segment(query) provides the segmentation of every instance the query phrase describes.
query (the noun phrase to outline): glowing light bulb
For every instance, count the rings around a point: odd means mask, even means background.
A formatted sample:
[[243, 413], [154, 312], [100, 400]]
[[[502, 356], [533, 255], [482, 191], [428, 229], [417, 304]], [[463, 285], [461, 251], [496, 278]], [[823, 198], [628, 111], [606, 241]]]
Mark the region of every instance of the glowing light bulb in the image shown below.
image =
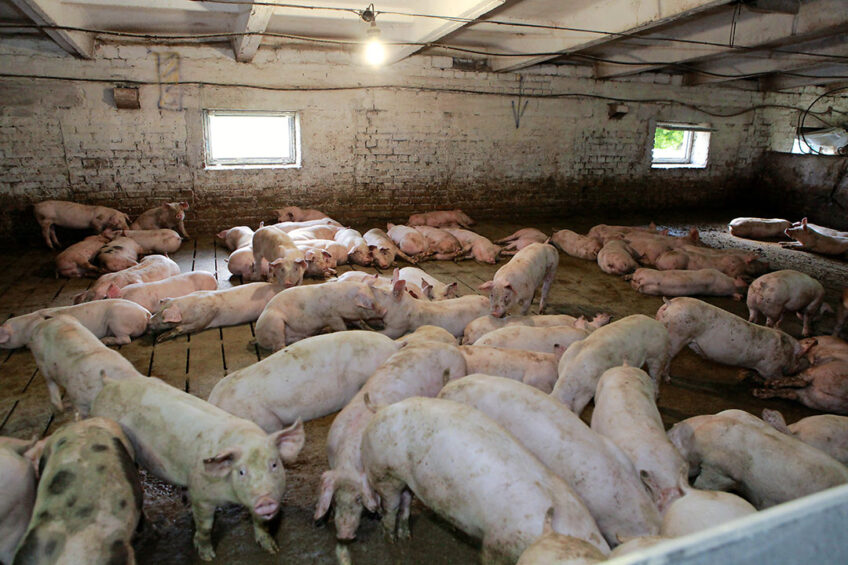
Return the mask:
[[367, 31], [368, 37], [365, 47], [365, 59], [368, 64], [374, 66], [378, 66], [382, 65], [386, 58], [386, 52], [384, 44], [379, 38], [380, 32], [373, 20], [371, 26]]

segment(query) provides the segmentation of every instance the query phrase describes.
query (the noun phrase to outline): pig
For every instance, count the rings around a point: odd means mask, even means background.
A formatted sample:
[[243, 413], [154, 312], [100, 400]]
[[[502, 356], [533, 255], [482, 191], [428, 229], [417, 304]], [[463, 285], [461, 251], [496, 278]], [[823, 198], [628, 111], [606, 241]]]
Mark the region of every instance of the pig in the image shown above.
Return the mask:
[[481, 263], [496, 264], [500, 251], [500, 247], [496, 245], [489, 239], [472, 231], [461, 229], [456, 229], [446, 228], [445, 230], [459, 241], [463, 249], [467, 249], [466, 256], [471, 258]]
[[455, 237], [445, 230], [429, 226], [415, 226], [414, 229], [423, 235], [428, 244], [428, 252], [435, 260], [451, 260], [461, 255], [465, 251], [461, 242]]
[[288, 288], [301, 284], [307, 267], [304, 252], [297, 247], [287, 233], [272, 226], [261, 227], [254, 233], [252, 246], [254, 255], [254, 265], [251, 280], [260, 280], [264, 271], [261, 267], [264, 258], [276, 273], [276, 277]]
[[121, 345], [130, 343], [132, 339], [145, 333], [151, 314], [143, 307], [128, 300], [116, 299], [107, 299], [78, 305], [41, 309], [31, 313], [6, 320], [0, 327], [0, 349], [15, 349], [28, 345], [32, 337], [32, 333], [36, 325], [49, 316], [69, 315], [75, 318], [90, 332], [107, 345]]
[[[562, 409], [562, 405], [548, 395], [534, 388], [509, 379], [485, 375], [471, 375], [446, 385], [439, 394], [439, 398], [460, 402], [479, 410], [502, 426], [552, 471], [572, 487], [591, 513], [604, 537], [611, 546], [617, 545], [622, 538], [658, 534], [661, 521], [660, 515], [629, 459], [612, 441], [594, 432], [573, 413]], [[549, 438], [560, 438], [553, 444]]]
[[838, 337], [848, 318], [848, 289], [843, 289], [840, 302], [838, 308], [838, 312], [837, 317], [832, 334], [834, 337]]
[[225, 289], [205, 291], [197, 291], [181, 297], [169, 299], [159, 305], [158, 311], [151, 318], [149, 328], [152, 333], [165, 332], [155, 338], [157, 343], [177, 336], [210, 328], [235, 325], [256, 321], [268, 303], [283, 288], [271, 283], [250, 283]]
[[808, 225], [807, 218], [803, 218], [801, 222], [786, 229], [784, 232], [787, 236], [797, 241], [789, 242], [780, 242], [781, 246], [787, 248], [800, 249], [826, 255], [841, 255], [848, 252], [848, 237], [833, 234], [833, 229], [829, 233], [819, 228], [818, 229]]
[[640, 368], [645, 364], [654, 382], [667, 375], [671, 357], [671, 346], [668, 332], [662, 324], [644, 315], [637, 314], [626, 317], [596, 330], [585, 339], [571, 345], [562, 356], [558, 365], [558, 380], [551, 395], [570, 408], [578, 416], [595, 394], [598, 381], [606, 370], [626, 363], [632, 367]]
[[602, 271], [609, 274], [620, 275], [625, 275], [634, 271], [639, 268], [638, 262], [634, 259], [635, 251], [622, 240], [612, 239], [607, 242], [598, 253], [597, 262]]
[[678, 422], [668, 431], [668, 437], [688, 463], [690, 477], [695, 477], [694, 487], [714, 490], [733, 490], [738, 492], [759, 510], [848, 482], [848, 468], [818, 449], [779, 432], [758, 418], [740, 410], [726, 410], [715, 415], [697, 416]]
[[132, 224], [128, 229], [137, 230], [151, 230], [163, 228], [174, 229], [184, 238], [189, 238], [184, 226], [185, 211], [189, 209], [189, 204], [186, 202], [169, 202], [143, 212]]
[[347, 264], [349, 260], [347, 246], [334, 240], [314, 239], [309, 240], [294, 240], [296, 246], [305, 252], [310, 249], [329, 253], [328, 264], [335, 263], [335, 266]]
[[111, 284], [121, 287], [140, 282], [150, 282], [164, 279], [181, 273], [179, 267], [173, 260], [161, 255], [150, 255], [142, 259], [136, 266], [114, 273], [108, 273], [99, 277], [88, 291], [75, 295], [74, 300], [75, 304], [106, 298], [108, 290]]
[[464, 228], [468, 228], [476, 223], [460, 209], [455, 209], [451, 211], [436, 211], [410, 215], [408, 226], [421, 226], [423, 225], [435, 227], [454, 227], [459, 226]]
[[398, 248], [385, 231], [375, 228], [366, 232], [363, 237], [370, 249], [373, 260], [380, 269], [387, 269], [393, 265], [397, 256], [408, 262], [413, 264], [417, 261]]
[[103, 246], [110, 242], [114, 236], [114, 232], [107, 230], [101, 234], [86, 237], [83, 241], [73, 244], [56, 256], [56, 275], [71, 278], [79, 278], [98, 274], [102, 271], [101, 267], [92, 264], [92, 260], [97, 256]]
[[812, 365], [817, 365], [836, 360], [844, 361], [848, 362], [848, 342], [833, 336], [819, 336], [812, 338], [805, 338], [799, 341], [803, 347], [811, 346], [807, 352], [806, 357]]
[[753, 389], [754, 396], [761, 398], [784, 398], [797, 401], [811, 408], [827, 412], [848, 415], [848, 362], [835, 360], [809, 367], [794, 377], [777, 378], [766, 382], [767, 388]]
[[295, 222], [299, 222], [313, 220], [319, 220], [329, 218], [326, 214], [315, 209], [303, 209], [296, 206], [289, 206], [280, 209], [274, 210], [278, 222], [290, 221]]
[[780, 412], [776, 410], [764, 409], [762, 419], [771, 425], [777, 430], [793, 437], [824, 452], [844, 464], [848, 464], [848, 417], [831, 414], [816, 415], [804, 418], [788, 426]]
[[115, 209], [102, 206], [85, 205], [66, 201], [48, 200], [34, 204], [34, 213], [37, 221], [42, 229], [42, 234], [49, 248], [54, 249], [54, 246], [60, 246], [55, 230], [55, 226], [79, 229], [91, 228], [99, 233], [108, 228], [119, 229], [128, 229], [129, 218], [126, 214]]
[[[363, 507], [373, 512], [377, 510], [378, 502], [367, 481], [362, 464], [360, 447], [364, 430], [374, 415], [366, 404], [365, 399], [383, 406], [411, 397], [435, 397], [447, 381], [466, 376], [465, 359], [455, 344], [411, 338], [405, 346], [394, 353], [375, 371], [362, 388], [336, 417], [327, 437], [327, 451], [330, 469], [322, 474], [321, 491], [315, 513], [316, 521], [324, 516], [334, 501], [334, 519], [337, 540], [349, 540], [355, 537]], [[451, 339], [451, 334], [439, 329]], [[423, 326], [419, 331], [433, 327]]]
[[335, 235], [334, 240], [347, 246], [349, 262], [363, 266], [369, 266], [372, 262], [371, 249], [358, 231], [349, 228], [345, 228], [338, 231]]
[[697, 244], [700, 240], [698, 229], [693, 227], [686, 236], [680, 237], [675, 237], [661, 234], [649, 233], [636, 231], [625, 234], [623, 241], [634, 251], [634, 256], [640, 263], [648, 265], [653, 265], [657, 260], [659, 256], [666, 252], [685, 247], [692, 248], [691, 244]]
[[227, 260], [227, 267], [233, 276], [240, 276], [243, 280], [247, 280], [254, 272], [254, 257], [252, 244], [237, 249], [230, 254]]
[[412, 397], [379, 409], [364, 431], [361, 447], [362, 463], [369, 483], [379, 497], [384, 532], [393, 538], [409, 538], [408, 516], [411, 496], [403, 491], [406, 487], [428, 507], [468, 535], [483, 540], [482, 561], [486, 563], [515, 562], [526, 548], [542, 534], [543, 517], [550, 507], [554, 508], [553, 531], [585, 540], [605, 554], [610, 550], [589, 512], [568, 484], [554, 474], [508, 432], [481, 412], [463, 404], [446, 400]]
[[398, 279], [406, 282], [407, 288], [420, 289], [427, 298], [431, 300], [442, 300], [456, 297], [458, 283], [454, 282], [446, 284], [435, 277], [416, 267], [405, 267], [398, 270]]
[[518, 381], [538, 389], [545, 393], [550, 393], [557, 379], [557, 360], [554, 354], [493, 347], [463, 345], [459, 347], [465, 359], [468, 373], [479, 373], [507, 378]]
[[194, 544], [201, 559], [209, 561], [216, 556], [210, 540], [216, 505], [235, 503], [249, 507], [253, 522], [255, 539], [263, 549], [273, 553], [279, 548], [263, 524], [278, 514], [285, 489], [284, 463], [289, 464], [295, 460], [305, 441], [302, 422], [298, 421], [289, 427], [269, 435], [252, 422], [236, 417], [198, 398], [173, 387], [156, 378], [136, 377], [126, 380], [107, 380], [93, 407], [93, 415], [110, 418], [118, 422], [132, 443], [138, 462], [156, 476], [175, 485], [187, 487], [195, 525]]
[[686, 345], [702, 357], [724, 364], [752, 369], [766, 379], [775, 379], [785, 375], [795, 374], [810, 364], [804, 357], [811, 345], [804, 349], [798, 341], [781, 331], [756, 325], [720, 308], [693, 298], [679, 297], [666, 302], [657, 312], [656, 319], [666, 327], [671, 340], [671, 353], [672, 358]]
[[663, 513], [671, 503], [684, 494], [683, 485], [688, 488], [688, 465], [668, 439], [655, 399], [657, 394], [656, 383], [640, 368], [625, 366], [609, 368], [600, 377], [595, 394], [595, 407], [592, 414], [591, 425], [592, 430], [611, 440], [632, 462], [638, 475], [648, 488], [659, 511]]
[[570, 230], [564, 229], [554, 232], [551, 238], [551, 243], [564, 253], [570, 256], [594, 261], [602, 247], [601, 243], [594, 239], [576, 233]]
[[501, 255], [513, 255], [533, 243], [545, 243], [549, 239], [547, 235], [535, 228], [523, 228], [504, 238], [493, 242], [499, 244], [508, 244], [501, 249]]
[[756, 508], [741, 497], [727, 492], [693, 489], [689, 488], [682, 497], [678, 498], [670, 504], [664, 514], [661, 529], [661, 535], [668, 537], [680, 537], [712, 528], [749, 515], [756, 513]]
[[691, 295], [730, 296], [735, 300], [741, 300], [748, 284], [740, 277], [732, 278], [715, 269], [683, 270], [667, 270], [663, 271], [645, 268], [639, 268], [630, 275], [625, 276], [625, 280], [629, 280], [632, 287], [639, 293], [656, 296], [686, 296]]
[[761, 262], [755, 254], [728, 250], [709, 249], [704, 247], [685, 246], [661, 254], [655, 261], [656, 268], [660, 270], [696, 270], [714, 268], [731, 277], [738, 277], [744, 274], [753, 274], [767, 268], [767, 263]]
[[622, 226], [599, 224], [591, 228], [587, 234], [587, 237], [595, 239], [603, 245], [610, 239], [619, 239], [635, 233], [645, 233], [652, 234], [667, 235], [668, 230], [658, 230], [655, 224], [652, 221], [647, 227], [635, 226]]
[[261, 361], [229, 374], [217, 383], [209, 395], [209, 402], [233, 415], [252, 421], [268, 433], [282, 429], [299, 419], [306, 421], [338, 411], [346, 405], [378, 367], [400, 348], [400, 344], [378, 333], [358, 330], [353, 330], [306, 339], [266, 357]]
[[340, 223], [330, 218], [327, 217], [318, 219], [299, 221], [284, 221], [273, 224], [276, 228], [286, 232], [293, 231], [293, 230], [315, 226], [335, 226], [340, 228], [343, 227]]
[[138, 304], [150, 312], [156, 312], [161, 302], [169, 298], [181, 297], [196, 291], [217, 290], [217, 281], [212, 273], [202, 271], [195, 271], [181, 274], [158, 281], [131, 284], [122, 288], [111, 284], [106, 294], [110, 298], [121, 298]]
[[539, 286], [541, 286], [541, 294], [539, 304], [539, 314], [543, 313], [549, 291], [555, 277], [559, 259], [558, 251], [551, 245], [540, 243], [533, 243], [520, 251], [504, 266], [497, 270], [492, 280], [480, 285], [479, 289], [489, 292], [492, 316], [502, 317], [516, 309], [526, 316]]
[[327, 278], [336, 274], [335, 268], [337, 263], [332, 253], [322, 249], [297, 246], [304, 254], [304, 258], [307, 266], [304, 275], [315, 278]]
[[783, 236], [786, 229], [792, 227], [792, 222], [784, 219], [776, 218], [739, 217], [732, 220], [728, 226], [730, 235], [738, 237], [753, 239], [776, 238]]
[[581, 539], [560, 534], [553, 530], [553, 508], [546, 512], [542, 535], [522, 553], [516, 565], [592, 565], [606, 560], [606, 556], [594, 546]]
[[223, 241], [224, 245], [231, 251], [247, 247], [252, 246], [252, 240], [254, 232], [249, 226], [237, 226], [219, 232], [216, 237]]
[[314, 226], [298, 228], [287, 232], [289, 236], [296, 241], [300, 240], [327, 239], [332, 240], [339, 231], [343, 229], [336, 226], [326, 225], [318, 225]]
[[0, 562], [9, 564], [13, 562], [15, 551], [26, 531], [36, 499], [37, 478], [33, 467], [29, 460], [22, 456], [31, 442], [21, 445], [7, 445], [4, 440], [0, 445], [0, 473], [3, 483], [3, 493], [0, 497]]
[[174, 253], [180, 248], [182, 241], [182, 237], [176, 231], [169, 229], [147, 229], [143, 230], [123, 230], [120, 232], [122, 236], [127, 237], [135, 241], [141, 248], [141, 254], [149, 254], [154, 253], [167, 255], [169, 253]]
[[276, 351], [299, 340], [316, 334], [327, 328], [333, 331], [343, 331], [347, 329], [347, 322], [378, 318], [385, 314], [385, 309], [376, 302], [375, 295], [378, 291], [367, 284], [350, 281], [342, 281], [304, 286], [287, 289], [271, 299], [257, 320], [255, 326], [255, 334], [258, 345], [269, 350]]
[[484, 335], [502, 327], [513, 325], [519, 325], [535, 327], [570, 326], [581, 329], [592, 331], [608, 323], [612, 317], [608, 314], [597, 314], [590, 323], [582, 317], [576, 318], [570, 315], [560, 314], [555, 315], [508, 316], [503, 318], [499, 318], [489, 315], [474, 320], [467, 325], [464, 331], [462, 343], [467, 344], [473, 344]]
[[423, 325], [434, 325], [445, 329], [456, 337], [461, 336], [466, 325], [472, 320], [486, 314], [489, 308], [489, 301], [485, 297], [473, 295], [433, 302], [414, 299], [405, 292], [405, 281], [399, 280], [394, 283], [392, 292], [388, 293], [375, 288], [375, 298], [383, 311], [382, 319], [383, 327], [380, 333], [397, 338]]
[[88, 416], [93, 402], [103, 385], [101, 371], [107, 371], [115, 380], [140, 375], [134, 366], [119, 353], [105, 346], [75, 318], [64, 314], [44, 319], [34, 326], [29, 346], [40, 372], [45, 378], [51, 403], [60, 414], [64, 411], [61, 389], [65, 390], [67, 396], [76, 411], [83, 417]]
[[820, 308], [825, 312], [831, 308], [824, 303], [824, 288], [818, 281], [806, 274], [793, 270], [781, 270], [763, 275], [752, 282], [747, 295], [747, 304], [749, 311], [749, 322], [756, 323], [760, 313], [765, 314], [767, 327], [779, 328], [785, 312], [795, 312], [803, 321], [802, 336], [810, 336], [812, 318], [818, 313]]
[[519, 325], [511, 325], [491, 331], [476, 341], [474, 345], [515, 349], [553, 354], [557, 345], [564, 350], [571, 344], [586, 338], [591, 332], [571, 326], [558, 326], [534, 327]]
[[[349, 271], [337, 277], [336, 281], [353, 281], [368, 284], [374, 288], [378, 288], [390, 292], [392, 291], [395, 278], [390, 278], [361, 271]], [[406, 281], [404, 291], [414, 298], [418, 299], [429, 300], [428, 296], [424, 293], [422, 289], [413, 283]]]
[[398, 247], [403, 252], [409, 256], [414, 258], [418, 261], [430, 255], [430, 247], [425, 237], [413, 227], [401, 225], [396, 225], [389, 223], [387, 226], [387, 234]]
[[98, 261], [106, 271], [115, 272], [123, 270], [137, 265], [139, 256], [143, 254], [143, 248], [133, 239], [126, 237], [117, 237], [102, 247], [97, 256]]
[[15, 556], [15, 563], [88, 563], [92, 564], [135, 563], [131, 542], [142, 513], [142, 488], [134, 460], [134, 448], [117, 423], [104, 418], [93, 418], [67, 424], [49, 437], [39, 458], [38, 467], [41, 476], [32, 518]]
[[611, 560], [635, 552], [644, 550], [668, 541], [668, 538], [661, 536], [641, 536], [628, 540], [614, 548], [608, 557]]

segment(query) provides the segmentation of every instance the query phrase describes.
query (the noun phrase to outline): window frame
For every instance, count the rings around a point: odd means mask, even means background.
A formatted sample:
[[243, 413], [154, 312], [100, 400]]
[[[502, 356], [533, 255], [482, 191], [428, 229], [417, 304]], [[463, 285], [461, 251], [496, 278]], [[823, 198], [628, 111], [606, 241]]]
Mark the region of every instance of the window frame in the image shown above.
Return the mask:
[[[709, 124], [703, 123], [659, 122], [654, 123], [651, 139], [651, 168], [706, 168], [708, 163], [710, 137], [713, 130]], [[658, 128], [674, 131], [683, 131], [685, 135], [684, 139], [685, 149], [685, 157], [654, 157], [656, 132]]]
[[[221, 170], [261, 168], [301, 168], [301, 150], [300, 113], [296, 111], [235, 110], [229, 109], [210, 109], [203, 109], [204, 163], [206, 169]], [[212, 129], [211, 120], [212, 116], [243, 116], [288, 118], [290, 156], [281, 158], [212, 158]]]

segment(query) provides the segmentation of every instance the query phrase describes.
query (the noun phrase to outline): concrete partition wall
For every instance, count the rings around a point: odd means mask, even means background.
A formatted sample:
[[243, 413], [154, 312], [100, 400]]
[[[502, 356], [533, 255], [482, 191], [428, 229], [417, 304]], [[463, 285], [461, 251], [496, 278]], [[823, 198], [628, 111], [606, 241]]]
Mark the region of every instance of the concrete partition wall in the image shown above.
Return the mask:
[[611, 565], [843, 565], [848, 563], [848, 484], [773, 507], [755, 514], [697, 534], [671, 540], [650, 548], [607, 561]]

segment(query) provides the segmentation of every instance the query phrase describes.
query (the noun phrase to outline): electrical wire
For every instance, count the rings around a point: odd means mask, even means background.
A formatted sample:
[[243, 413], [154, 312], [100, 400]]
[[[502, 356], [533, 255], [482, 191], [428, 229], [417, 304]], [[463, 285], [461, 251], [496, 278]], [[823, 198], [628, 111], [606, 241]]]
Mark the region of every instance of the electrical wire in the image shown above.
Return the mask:
[[[804, 126], [806, 119], [809, 114], [817, 114], [812, 111], [813, 106], [826, 96], [832, 95], [837, 92], [848, 90], [848, 86], [843, 86], [832, 89], [825, 92], [812, 101], [808, 107], [799, 115], [798, 125], [797, 127], [796, 136], [800, 136], [802, 140], [809, 150], [815, 154], [820, 155], [824, 154], [820, 150], [813, 148], [806, 137], [804, 130]], [[828, 125], [825, 121], [818, 118], [816, 118]]]

